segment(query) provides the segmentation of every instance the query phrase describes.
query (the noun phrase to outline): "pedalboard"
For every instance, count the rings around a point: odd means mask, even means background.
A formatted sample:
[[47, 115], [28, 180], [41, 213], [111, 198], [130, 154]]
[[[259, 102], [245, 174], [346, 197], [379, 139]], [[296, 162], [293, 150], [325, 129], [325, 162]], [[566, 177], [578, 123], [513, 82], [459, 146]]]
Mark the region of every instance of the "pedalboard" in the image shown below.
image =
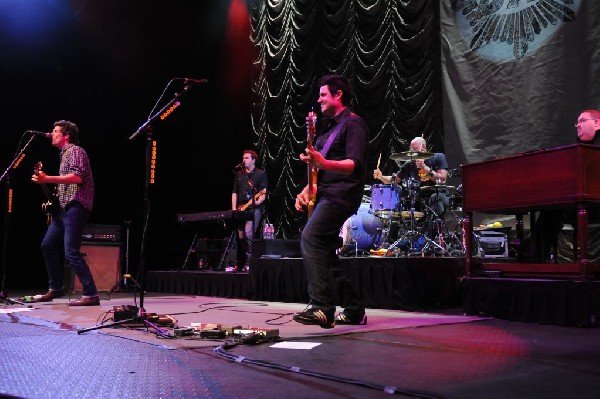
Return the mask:
[[[272, 329], [252, 327], [248, 327], [244, 328], [239, 325], [231, 326], [223, 325], [216, 323], [191, 323], [189, 328], [193, 330], [193, 335], [198, 335], [202, 338], [213, 339], [223, 339], [229, 337], [239, 337], [254, 336], [254, 335], [269, 339], [274, 338], [279, 336], [279, 329]], [[186, 326], [186, 333], [188, 329]]]

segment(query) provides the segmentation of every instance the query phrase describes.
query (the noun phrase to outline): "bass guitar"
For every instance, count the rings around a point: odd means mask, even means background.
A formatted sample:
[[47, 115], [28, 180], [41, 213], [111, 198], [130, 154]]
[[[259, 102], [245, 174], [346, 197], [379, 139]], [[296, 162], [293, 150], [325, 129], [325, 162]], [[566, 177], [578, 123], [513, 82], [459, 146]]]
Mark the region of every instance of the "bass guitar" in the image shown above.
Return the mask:
[[[53, 214], [57, 211], [59, 204], [56, 188], [52, 191], [50, 189], [45, 183], [40, 183], [41, 188], [47, 201], [42, 204], [42, 210], [46, 213], [47, 221], [48, 226], [52, 221]], [[38, 161], [34, 166], [34, 174], [38, 176], [42, 169], [43, 165], [41, 161]]]
[[[317, 168], [312, 166], [309, 163], [308, 168], [308, 176], [307, 180], [308, 187], [309, 201], [307, 207], [307, 218], [310, 218], [314, 209], [316, 202], [317, 173], [318, 172]], [[317, 116], [315, 112], [311, 109], [306, 119], [307, 133], [307, 147], [311, 150], [313, 147], [313, 140], [316, 133], [316, 128]]]
[[255, 194], [253, 199], [251, 199], [246, 203], [237, 208], [238, 211], [244, 211], [254, 202], [258, 200], [262, 195], [266, 194], [266, 189], [264, 189]]

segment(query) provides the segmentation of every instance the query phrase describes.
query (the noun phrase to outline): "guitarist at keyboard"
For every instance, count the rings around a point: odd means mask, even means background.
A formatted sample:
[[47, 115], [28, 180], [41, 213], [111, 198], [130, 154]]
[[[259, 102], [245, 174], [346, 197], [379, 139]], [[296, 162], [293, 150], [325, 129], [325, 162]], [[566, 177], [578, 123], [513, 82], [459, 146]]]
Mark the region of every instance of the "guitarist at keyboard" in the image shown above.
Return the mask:
[[251, 244], [253, 239], [262, 219], [264, 208], [264, 202], [267, 197], [267, 190], [268, 182], [266, 173], [255, 166], [258, 160], [258, 154], [252, 150], [244, 150], [242, 156], [242, 163], [237, 167], [241, 169], [236, 172], [233, 187], [231, 199], [231, 209], [238, 211], [253, 211], [255, 217], [250, 220], [235, 220], [237, 233], [237, 244], [236, 265], [232, 267], [226, 268], [226, 271], [249, 271], [249, 261], [251, 257]]
[[[304, 311], [294, 315], [293, 320], [303, 324], [317, 325], [323, 328], [331, 328], [337, 324], [366, 324], [366, 318], [364, 305], [359, 293], [350, 283], [345, 268], [341, 265], [336, 251], [340, 246], [340, 231], [346, 220], [356, 213], [361, 203], [367, 174], [369, 132], [366, 124], [361, 117], [351, 112], [350, 107], [353, 91], [349, 81], [341, 75], [327, 75], [318, 81], [319, 95], [318, 101], [324, 120], [320, 121], [322, 129], [317, 128], [316, 139], [312, 147], [310, 139], [304, 154], [300, 154], [300, 159], [310, 168], [315, 168], [317, 172], [314, 208], [302, 232], [301, 239], [301, 248], [308, 284], [308, 290], [311, 306]], [[311, 192], [315, 187], [311, 187], [307, 184], [296, 198], [295, 206], [298, 212], [311, 205]], [[335, 287], [344, 302], [345, 310], [336, 316]], [[313, 114], [309, 114], [309, 119], [314, 118]]]

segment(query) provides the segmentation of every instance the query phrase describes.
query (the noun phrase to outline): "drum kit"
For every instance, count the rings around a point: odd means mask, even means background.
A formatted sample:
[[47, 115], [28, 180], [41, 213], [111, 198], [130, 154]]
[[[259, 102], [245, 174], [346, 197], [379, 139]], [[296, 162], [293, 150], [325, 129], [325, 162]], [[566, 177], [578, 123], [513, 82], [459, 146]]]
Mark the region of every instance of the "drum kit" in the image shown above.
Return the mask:
[[[403, 179], [399, 184], [392, 180], [392, 184], [377, 184], [366, 186], [363, 201], [356, 214], [347, 219], [340, 232], [342, 245], [337, 252], [342, 256], [465, 256], [462, 234], [462, 186], [457, 187], [441, 184], [420, 186], [420, 181], [413, 178]], [[409, 151], [390, 155], [390, 159], [397, 161], [408, 161], [416, 159], [426, 159], [434, 155], [430, 153]]]

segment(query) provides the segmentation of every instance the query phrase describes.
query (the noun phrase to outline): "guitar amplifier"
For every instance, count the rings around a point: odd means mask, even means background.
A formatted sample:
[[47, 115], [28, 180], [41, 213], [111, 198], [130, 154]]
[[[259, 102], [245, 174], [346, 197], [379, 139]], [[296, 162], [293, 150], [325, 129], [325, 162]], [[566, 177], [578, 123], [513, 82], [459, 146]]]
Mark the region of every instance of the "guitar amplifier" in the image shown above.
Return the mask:
[[82, 242], [112, 242], [116, 243], [121, 241], [121, 227], [117, 225], [109, 225], [89, 224], [84, 227], [82, 235]]
[[[83, 243], [80, 251], [87, 263], [94, 278], [98, 291], [108, 291], [116, 285], [120, 277], [121, 253], [121, 245], [116, 243], [98, 242], [91, 242], [89, 243]], [[77, 277], [74, 277], [73, 284], [73, 291], [79, 291], [83, 288]]]

